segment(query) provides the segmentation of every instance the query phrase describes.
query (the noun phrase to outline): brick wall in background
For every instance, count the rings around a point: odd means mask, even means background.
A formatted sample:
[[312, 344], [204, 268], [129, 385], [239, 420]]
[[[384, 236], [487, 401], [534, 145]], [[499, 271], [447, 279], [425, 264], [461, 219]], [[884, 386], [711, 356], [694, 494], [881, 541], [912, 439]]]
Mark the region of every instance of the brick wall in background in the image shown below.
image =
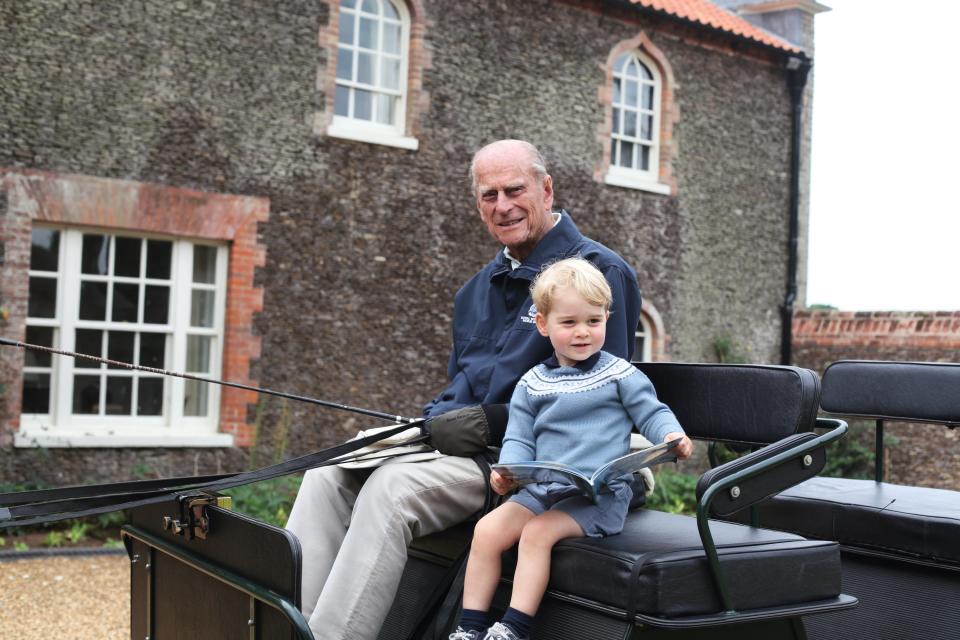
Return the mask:
[[[793, 349], [795, 364], [822, 372], [831, 362], [844, 359], [944, 362], [960, 362], [960, 311], [918, 312], [903, 311], [865, 312], [806, 310], [795, 313], [793, 323], [794, 338]], [[945, 488], [960, 489], [960, 430], [951, 430], [938, 426], [892, 423], [885, 432], [897, 439], [897, 443], [888, 449], [886, 476], [892, 482]]]

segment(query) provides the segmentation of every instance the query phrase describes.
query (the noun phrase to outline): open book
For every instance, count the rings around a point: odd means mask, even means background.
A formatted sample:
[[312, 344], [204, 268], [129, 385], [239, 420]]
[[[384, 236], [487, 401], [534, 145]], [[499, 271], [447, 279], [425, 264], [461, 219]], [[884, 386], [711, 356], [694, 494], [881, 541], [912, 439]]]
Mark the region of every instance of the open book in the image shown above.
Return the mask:
[[608, 489], [607, 484], [611, 481], [660, 463], [676, 461], [677, 457], [672, 450], [680, 443], [681, 437], [670, 441], [635, 451], [606, 463], [589, 476], [570, 466], [561, 463], [542, 461], [521, 462], [492, 465], [492, 469], [504, 477], [515, 481], [521, 485], [556, 481], [576, 485], [585, 496], [595, 503], [598, 494]]

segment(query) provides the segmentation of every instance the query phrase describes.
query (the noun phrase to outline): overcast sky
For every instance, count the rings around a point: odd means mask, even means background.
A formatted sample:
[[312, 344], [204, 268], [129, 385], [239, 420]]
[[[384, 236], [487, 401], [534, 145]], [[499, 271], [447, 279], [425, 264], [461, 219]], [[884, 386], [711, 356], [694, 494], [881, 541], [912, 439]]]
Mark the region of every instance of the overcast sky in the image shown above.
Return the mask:
[[957, 98], [956, 31], [960, 22], [960, 3], [953, 0], [819, 0], [833, 9], [816, 17], [812, 173], [807, 304], [829, 304], [844, 310], [960, 310], [960, 159], [960, 102]]

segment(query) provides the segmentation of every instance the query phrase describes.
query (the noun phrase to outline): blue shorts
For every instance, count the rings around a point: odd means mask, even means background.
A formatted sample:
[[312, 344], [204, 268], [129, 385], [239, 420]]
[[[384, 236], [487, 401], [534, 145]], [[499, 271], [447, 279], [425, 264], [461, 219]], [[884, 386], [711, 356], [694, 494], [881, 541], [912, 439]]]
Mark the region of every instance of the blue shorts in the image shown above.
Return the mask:
[[557, 482], [530, 484], [523, 487], [508, 500], [517, 503], [538, 515], [552, 509], [563, 511], [572, 517], [580, 526], [585, 536], [592, 537], [602, 537], [617, 534], [622, 530], [633, 494], [630, 483], [622, 481], [611, 482], [611, 492], [600, 493], [596, 505], [584, 496], [575, 486]]

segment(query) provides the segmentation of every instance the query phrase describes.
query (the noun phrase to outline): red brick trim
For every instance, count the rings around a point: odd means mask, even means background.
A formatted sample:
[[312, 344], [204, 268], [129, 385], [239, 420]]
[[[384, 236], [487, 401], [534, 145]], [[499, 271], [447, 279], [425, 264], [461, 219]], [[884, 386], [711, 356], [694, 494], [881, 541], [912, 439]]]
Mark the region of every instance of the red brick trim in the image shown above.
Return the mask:
[[666, 333], [661, 315], [658, 311], [647, 299], [643, 299], [641, 305], [641, 315], [645, 317], [651, 329], [649, 337], [651, 348], [651, 362], [666, 362], [670, 361], [667, 351], [667, 347], [669, 340], [669, 335]]
[[794, 347], [822, 346], [831, 347], [913, 347], [921, 349], [960, 349], [960, 311], [922, 312], [901, 311], [897, 312], [862, 312], [815, 310], [805, 310], [794, 313], [793, 323]]
[[611, 50], [604, 66], [604, 83], [598, 90], [598, 98], [605, 116], [598, 127], [597, 138], [602, 148], [602, 156], [594, 171], [594, 180], [602, 182], [610, 166], [611, 154], [613, 79], [613, 64], [620, 55], [626, 52], [640, 50], [655, 63], [661, 77], [661, 85], [658, 173], [660, 182], [670, 187], [672, 197], [677, 195], [677, 185], [673, 170], [673, 161], [677, 154], [673, 134], [674, 125], [679, 121], [679, 110], [675, 96], [676, 84], [672, 68], [663, 53], [642, 30], [634, 37], [617, 43]]
[[[408, 44], [406, 112], [404, 135], [417, 138], [421, 133], [423, 119], [429, 110], [429, 93], [423, 89], [423, 73], [432, 67], [431, 55], [425, 44], [427, 29], [433, 25], [426, 16], [423, 0], [397, 0], [405, 5], [410, 15], [410, 40]], [[317, 89], [324, 97], [325, 110], [315, 114], [314, 125], [314, 133], [325, 134], [333, 119], [336, 82], [340, 8], [338, 0], [330, 0], [329, 5], [329, 19], [326, 25], [321, 26], [318, 35], [318, 44], [325, 53], [326, 64], [317, 69]]]
[[[254, 270], [265, 265], [266, 247], [257, 242], [257, 224], [268, 219], [270, 202], [263, 198], [227, 195], [128, 181], [0, 168], [0, 195], [5, 196], [7, 211], [0, 210], [0, 237], [4, 249], [3, 280], [0, 284], [0, 299], [9, 311], [9, 319], [1, 325], [3, 335], [22, 340], [25, 333], [31, 229], [35, 221], [160, 233], [173, 236], [229, 242], [229, 262], [224, 334], [223, 378], [255, 387], [257, 381], [250, 379], [250, 360], [260, 356], [261, 338], [253, 334], [252, 317], [263, 308], [263, 289], [254, 286]], [[235, 446], [249, 446], [253, 440], [253, 425], [247, 423], [247, 405], [257, 402], [256, 393], [224, 387], [221, 394], [220, 431], [234, 435]], [[20, 351], [8, 350], [0, 355], [0, 366], [13, 374], [0, 381], [8, 385], [5, 395], [5, 428], [0, 430], [7, 435], [19, 425], [23, 357]]]

